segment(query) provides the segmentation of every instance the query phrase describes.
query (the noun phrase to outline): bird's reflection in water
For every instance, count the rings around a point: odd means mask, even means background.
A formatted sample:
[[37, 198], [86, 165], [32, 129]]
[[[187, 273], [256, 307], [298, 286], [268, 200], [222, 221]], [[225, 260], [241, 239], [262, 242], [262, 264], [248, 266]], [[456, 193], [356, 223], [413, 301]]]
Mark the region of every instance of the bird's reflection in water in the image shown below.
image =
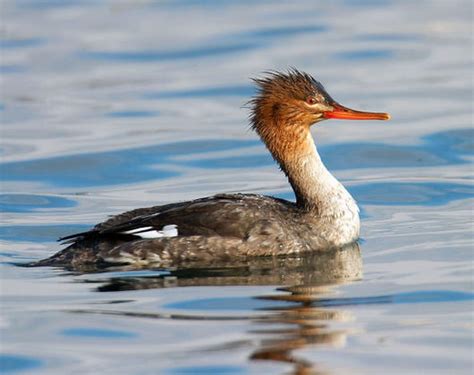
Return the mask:
[[[311, 361], [299, 357], [293, 351], [310, 346], [321, 345], [336, 347], [344, 346], [349, 330], [331, 328], [330, 321], [344, 322], [353, 319], [348, 312], [325, 307], [323, 301], [330, 301], [336, 292], [333, 287], [362, 278], [362, 261], [359, 245], [356, 243], [340, 249], [306, 255], [280, 258], [259, 258], [236, 262], [231, 265], [217, 264], [206, 268], [195, 265], [190, 268], [170, 270], [166, 275], [135, 277], [117, 277], [109, 279], [98, 287], [97, 291], [117, 291], [173, 287], [196, 286], [259, 285], [281, 285], [277, 290], [281, 293], [257, 297], [259, 300], [291, 302], [288, 304], [276, 305], [269, 302], [268, 307], [259, 308], [259, 316], [247, 318], [257, 323], [259, 328], [252, 331], [257, 337], [258, 346], [250, 356], [251, 360], [276, 361], [294, 364], [292, 374], [317, 374], [328, 373]], [[190, 315], [130, 312], [115, 311], [95, 311], [97, 312], [148, 318], [192, 319]], [[205, 319], [226, 320], [228, 317], [206, 317]], [[195, 319], [203, 319], [197, 315]], [[233, 347], [231, 342], [228, 347]]]
[[[327, 298], [328, 290], [317, 286], [304, 286], [306, 287], [284, 288], [289, 294], [283, 295], [260, 297], [266, 299], [286, 301], [299, 301], [301, 304], [288, 308], [271, 308], [270, 310], [278, 312], [269, 319], [256, 320], [262, 325], [266, 324], [271, 326], [254, 330], [253, 333], [267, 338], [260, 340], [260, 348], [254, 351], [250, 359], [255, 360], [277, 361], [294, 364], [293, 374], [325, 374], [330, 373], [318, 368], [316, 364], [295, 354], [294, 351], [310, 346], [324, 345], [334, 347], [343, 347], [350, 332], [346, 329], [334, 329], [328, 324], [332, 321], [343, 322], [352, 320], [352, 315], [346, 311], [329, 309], [322, 307], [317, 307], [313, 305], [323, 295]], [[289, 325], [284, 329], [271, 327], [277, 325]]]

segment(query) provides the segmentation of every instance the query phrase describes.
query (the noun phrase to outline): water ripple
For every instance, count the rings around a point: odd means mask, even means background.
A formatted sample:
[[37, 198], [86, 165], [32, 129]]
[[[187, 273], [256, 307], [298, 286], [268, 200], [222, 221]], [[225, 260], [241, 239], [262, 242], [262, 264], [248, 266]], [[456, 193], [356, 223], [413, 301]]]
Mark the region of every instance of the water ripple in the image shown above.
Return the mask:
[[5, 163], [0, 166], [0, 171], [6, 180], [15, 181], [38, 181], [56, 186], [71, 187], [80, 187], [128, 184], [152, 180], [168, 178], [178, 176], [178, 171], [153, 167], [170, 161], [174, 156], [186, 154], [242, 148], [250, 145], [254, 145], [256, 141], [210, 140], [190, 141], [150, 146], [140, 148], [65, 156], [27, 161]]
[[[387, 182], [378, 182], [351, 186], [347, 188], [361, 206], [361, 217], [366, 218], [368, 216], [363, 206], [367, 205], [386, 206], [441, 206], [449, 203], [453, 201], [466, 199], [474, 197], [474, 188], [472, 185], [443, 182], [409, 182], [405, 183]], [[280, 198], [294, 201], [294, 193], [290, 191], [272, 195]]]
[[0, 49], [10, 49], [23, 48], [37, 46], [42, 44], [46, 41], [45, 40], [40, 38], [28, 38], [24, 39], [0, 39]]
[[99, 328], [68, 328], [61, 331], [61, 335], [82, 338], [88, 338], [111, 339], [121, 339], [134, 338], [138, 336], [137, 334], [131, 332], [119, 330], [115, 330]]
[[90, 229], [90, 225], [72, 224], [48, 224], [46, 225], [18, 225], [0, 226], [0, 239], [8, 241], [31, 242], [54, 242], [59, 238], [68, 234], [81, 232]]
[[290, 26], [284, 26], [264, 28], [248, 31], [243, 32], [232, 36], [232, 38], [240, 38], [244, 37], [257, 38], [263, 38], [276, 39], [307, 33], [319, 33], [324, 32], [328, 30], [328, 26], [316, 25], [294, 25]]
[[[253, 168], [274, 165], [271, 156], [262, 148], [256, 152], [241, 152], [246, 148], [262, 144], [256, 140], [212, 140], [203, 140], [179, 142], [138, 148], [101, 152], [6, 163], [0, 165], [1, 173], [7, 181], [36, 181], [56, 186], [71, 187], [82, 187], [127, 184], [174, 177], [180, 174], [177, 170], [156, 167], [164, 164], [178, 166], [210, 169], [235, 168]], [[474, 150], [473, 141], [474, 129], [457, 129], [452, 131], [433, 134], [423, 139], [424, 143], [415, 146], [389, 145], [381, 143], [345, 143], [320, 147], [320, 152], [330, 170], [367, 168], [423, 167], [463, 164], [468, 162], [463, 156], [472, 154]], [[207, 152], [232, 151], [232, 155], [215, 157], [206, 155]]]
[[359, 203], [364, 204], [390, 206], [390, 205], [403, 206], [411, 205], [434, 206], [440, 206], [456, 200], [460, 200], [474, 197], [474, 186], [461, 184], [449, 183], [397, 183], [391, 182], [389, 183], [376, 183], [353, 186], [349, 189]]
[[158, 111], [136, 110], [127, 110], [123, 111], [117, 111], [106, 113], [107, 118], [108, 117], [117, 118], [142, 118], [155, 117], [159, 115]]
[[184, 98], [192, 98], [196, 97], [200, 98], [211, 97], [234, 96], [245, 97], [249, 97], [255, 94], [255, 87], [248, 85], [238, 85], [236, 86], [212, 87], [207, 88], [203, 88], [184, 90], [180, 90], [156, 92], [150, 92], [143, 95], [144, 98], [149, 99], [161, 99]]
[[[333, 307], [362, 305], [385, 304], [439, 303], [448, 303], [468, 301], [474, 300], [474, 293], [444, 290], [424, 290], [418, 291], [408, 292], [386, 295], [362, 297], [332, 298], [327, 299], [314, 297], [310, 304], [315, 307]], [[235, 311], [276, 310], [289, 309], [293, 308], [299, 301], [282, 300], [282, 296], [274, 295], [276, 296], [248, 297], [231, 297], [213, 298], [190, 300], [167, 304], [163, 307], [170, 309], [187, 310], [222, 311]]]
[[364, 49], [366, 50], [361, 50], [345, 51], [334, 54], [334, 57], [341, 60], [349, 60], [347, 61], [361, 60], [388, 59], [392, 58], [394, 54], [394, 50], [382, 49]]
[[244, 51], [255, 49], [259, 46], [257, 43], [241, 43], [241, 44], [214, 46], [205, 46], [198, 48], [188, 48], [181, 50], [158, 51], [152, 50], [130, 51], [98, 51], [82, 52], [78, 55], [84, 58], [96, 60], [123, 62], [148, 62], [185, 59], [186, 60], [207, 57], [240, 53]]
[[37, 369], [43, 365], [43, 361], [35, 358], [20, 355], [4, 354], [0, 354], [0, 373], [5, 374], [15, 373], [30, 370]]
[[74, 207], [78, 204], [75, 201], [61, 197], [55, 196], [28, 194], [0, 194], [0, 210], [4, 212], [21, 212], [23, 213], [36, 211], [40, 209], [44, 209], [69, 208]]
[[324, 299], [318, 300], [314, 302], [314, 305], [327, 307], [342, 306], [367, 305], [372, 304], [401, 304], [424, 303], [447, 303], [469, 301], [474, 300], [474, 293], [444, 290], [427, 290], [423, 291], [418, 291], [386, 295], [366, 297], [359, 297]]

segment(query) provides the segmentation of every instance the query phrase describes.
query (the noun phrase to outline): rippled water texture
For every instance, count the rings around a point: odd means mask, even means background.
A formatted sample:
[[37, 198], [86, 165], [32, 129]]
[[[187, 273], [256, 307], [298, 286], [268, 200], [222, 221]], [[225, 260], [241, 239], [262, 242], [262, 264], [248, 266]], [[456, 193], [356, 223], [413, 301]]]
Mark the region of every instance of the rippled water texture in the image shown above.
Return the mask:
[[[231, 1], [110, 1], [8, 0], [1, 3], [0, 58], [1, 175], [1, 270], [0, 373], [87, 374], [413, 374], [428, 373], [471, 374], [473, 346], [473, 219], [472, 34], [472, 3], [468, 1]], [[392, 113], [391, 122], [360, 122], [326, 121], [312, 130], [325, 162], [357, 199], [362, 209], [362, 238], [359, 245], [324, 255], [284, 259], [264, 259], [209, 268], [137, 271], [117, 268], [101, 273], [79, 274], [51, 268], [22, 268], [17, 264], [45, 257], [61, 249], [55, 238], [84, 229], [112, 214], [137, 207], [200, 197], [220, 192], [256, 192], [294, 199], [289, 186], [258, 139], [248, 128], [246, 102], [254, 91], [249, 78], [267, 69], [285, 69], [291, 65], [315, 75], [340, 103], [355, 108]]]

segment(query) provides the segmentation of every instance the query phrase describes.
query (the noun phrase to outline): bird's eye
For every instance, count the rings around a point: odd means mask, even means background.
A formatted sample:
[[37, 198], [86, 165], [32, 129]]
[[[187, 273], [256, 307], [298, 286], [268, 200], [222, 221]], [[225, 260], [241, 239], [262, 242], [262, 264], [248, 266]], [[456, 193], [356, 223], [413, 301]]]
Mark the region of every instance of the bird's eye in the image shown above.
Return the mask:
[[317, 103], [316, 99], [314, 99], [316, 98], [312, 96], [308, 96], [306, 100], [306, 103], [310, 105], [313, 105]]

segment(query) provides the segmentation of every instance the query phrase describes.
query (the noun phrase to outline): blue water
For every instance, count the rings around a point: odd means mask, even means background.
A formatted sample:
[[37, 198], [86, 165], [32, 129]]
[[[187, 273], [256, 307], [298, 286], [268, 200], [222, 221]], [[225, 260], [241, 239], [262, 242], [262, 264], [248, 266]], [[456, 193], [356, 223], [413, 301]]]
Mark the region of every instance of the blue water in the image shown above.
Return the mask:
[[[372, 1], [297, 2], [203, 1], [188, 0], [135, 2], [17, 0], [2, 4], [0, 119], [1, 191], [0, 262], [2, 314], [0, 320], [0, 373], [64, 374], [73, 371], [90, 374], [296, 374], [300, 373], [363, 374], [471, 374], [473, 369], [473, 189], [474, 131], [472, 125], [472, 4], [466, 0], [448, 2]], [[100, 273], [83, 273], [51, 268], [24, 268], [21, 264], [49, 256], [63, 247], [55, 239], [85, 229], [113, 214], [138, 207], [196, 198], [221, 192], [254, 192], [295, 199], [284, 177], [248, 125], [248, 101], [255, 92], [251, 79], [266, 70], [295, 67], [317, 76], [334, 98], [349, 107], [391, 113], [390, 122], [361, 122], [325, 121], [312, 130], [327, 167], [342, 181], [361, 206], [362, 228], [360, 246], [315, 257], [263, 260], [205, 268], [154, 270], [111, 269]]]
[[112, 330], [106, 330], [98, 328], [70, 328], [62, 331], [61, 334], [66, 336], [70, 336], [84, 338], [90, 338], [113, 339], [127, 339], [137, 337], [134, 333], [124, 331]]
[[32, 370], [36, 368], [40, 368], [42, 366], [42, 362], [38, 359], [30, 358], [22, 356], [10, 355], [0, 355], [0, 370], [4, 373], [11, 373], [22, 372], [28, 370]]

